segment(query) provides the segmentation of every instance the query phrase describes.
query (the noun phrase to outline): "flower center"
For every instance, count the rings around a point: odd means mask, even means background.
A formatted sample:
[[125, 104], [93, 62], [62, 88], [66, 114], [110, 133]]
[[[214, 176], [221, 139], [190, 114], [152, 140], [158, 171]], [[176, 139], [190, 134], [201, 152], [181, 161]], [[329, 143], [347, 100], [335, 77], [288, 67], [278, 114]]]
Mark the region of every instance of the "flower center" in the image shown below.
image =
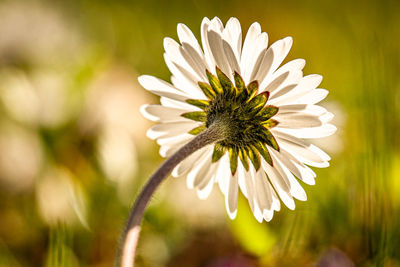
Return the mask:
[[188, 133], [196, 135], [214, 123], [221, 125], [221, 129], [224, 133], [225, 138], [221, 141], [215, 144], [212, 160], [214, 162], [218, 161], [227, 150], [229, 154], [232, 174], [236, 173], [238, 157], [242, 162], [244, 167], [249, 170], [249, 158], [257, 171], [260, 167], [260, 154], [269, 164], [273, 165], [272, 160], [266, 147], [267, 145], [279, 151], [279, 147], [273, 135], [269, 130], [279, 123], [272, 118], [278, 111], [278, 107], [270, 105], [266, 105], [269, 96], [269, 92], [265, 92], [258, 94], [258, 81], [252, 81], [246, 87], [241, 76], [236, 71], [234, 74], [234, 85], [230, 80], [217, 66], [216, 70], [217, 76], [211, 74], [208, 70], [206, 71], [209, 83], [199, 82], [198, 84], [208, 99], [209, 100], [201, 100], [189, 99], [186, 102], [202, 109], [202, 111], [189, 112], [180, 115], [191, 120], [203, 122], [204, 123], [200, 126], [193, 129]]

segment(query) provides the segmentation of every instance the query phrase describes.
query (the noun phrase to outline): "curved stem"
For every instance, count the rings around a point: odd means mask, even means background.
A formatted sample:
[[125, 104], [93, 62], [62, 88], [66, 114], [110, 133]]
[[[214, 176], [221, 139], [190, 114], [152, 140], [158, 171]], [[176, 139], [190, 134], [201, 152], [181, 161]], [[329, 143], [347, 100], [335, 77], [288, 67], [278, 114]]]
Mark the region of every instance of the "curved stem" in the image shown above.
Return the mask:
[[140, 224], [146, 207], [155, 191], [161, 183], [180, 162], [197, 150], [205, 146], [219, 141], [223, 139], [225, 134], [224, 131], [224, 127], [220, 127], [220, 123], [214, 123], [208, 127], [208, 128], [198, 135], [191, 141], [178, 150], [178, 151], [166, 160], [164, 162], [149, 179], [139, 195], [132, 208], [122, 236], [121, 243], [118, 255], [121, 255], [119, 266], [128, 267], [132, 267], [134, 264], [134, 260], [136, 248], [140, 231]]

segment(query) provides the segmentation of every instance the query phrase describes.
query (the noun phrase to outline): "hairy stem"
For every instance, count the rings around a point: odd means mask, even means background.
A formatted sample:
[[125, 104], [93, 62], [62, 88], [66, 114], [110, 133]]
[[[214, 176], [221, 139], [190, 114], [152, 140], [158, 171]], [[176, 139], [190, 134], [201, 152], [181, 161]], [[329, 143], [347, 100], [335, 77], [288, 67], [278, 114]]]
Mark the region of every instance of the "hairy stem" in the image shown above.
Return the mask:
[[118, 253], [119, 259], [118, 257], [119, 266], [128, 267], [132, 267], [134, 264], [135, 253], [140, 231], [140, 224], [146, 207], [155, 191], [161, 183], [180, 162], [197, 150], [205, 146], [222, 140], [226, 134], [226, 130], [221, 123], [215, 122], [191, 141], [185, 145], [163, 163], [149, 179], [136, 200], [132, 208], [121, 239], [121, 244]]

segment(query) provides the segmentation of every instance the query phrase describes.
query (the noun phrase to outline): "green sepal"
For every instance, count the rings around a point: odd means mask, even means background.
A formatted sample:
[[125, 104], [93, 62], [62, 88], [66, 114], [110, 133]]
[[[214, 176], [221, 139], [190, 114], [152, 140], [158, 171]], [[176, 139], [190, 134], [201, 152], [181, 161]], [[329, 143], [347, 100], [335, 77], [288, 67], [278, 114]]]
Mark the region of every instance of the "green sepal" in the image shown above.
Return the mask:
[[273, 119], [268, 119], [267, 121], [263, 122], [262, 123], [265, 128], [270, 129], [278, 125], [280, 123], [277, 120]]
[[260, 159], [259, 154], [255, 147], [251, 146], [249, 146], [248, 153], [249, 158], [251, 161], [257, 172], [260, 168]]
[[181, 114], [182, 117], [196, 121], [205, 122], [206, 122], [207, 118], [206, 112], [200, 111], [197, 111], [193, 112], [189, 112]]
[[266, 138], [266, 143], [273, 148], [278, 151], [280, 150], [279, 146], [275, 138], [270, 131], [266, 129], [264, 133]]
[[239, 73], [238, 74], [235, 70], [234, 74], [235, 86], [238, 92], [239, 93], [243, 92], [245, 89], [245, 85], [243, 80]]
[[207, 70], [206, 69], [206, 74], [208, 78], [210, 84], [213, 90], [216, 94], [221, 94], [223, 93], [223, 89], [219, 80], [217, 77]]
[[209, 105], [209, 101], [205, 100], [189, 99], [188, 99], [185, 101], [189, 104], [193, 105], [202, 109], [204, 109], [208, 107]]
[[266, 162], [272, 166], [273, 166], [273, 162], [269, 152], [267, 148], [264, 143], [258, 142], [260, 143], [258, 143], [254, 145], [257, 150], [258, 150], [260, 154], [264, 159]]
[[270, 92], [269, 91], [265, 91], [259, 94], [260, 95], [264, 95], [268, 101], [270, 94]]
[[229, 148], [229, 152], [230, 162], [230, 167], [232, 175], [234, 175], [237, 169], [238, 161], [238, 152], [236, 147], [232, 148]]
[[188, 132], [189, 134], [196, 135], [200, 133], [206, 129], [207, 127], [204, 125], [200, 125], [202, 126], [199, 126], [195, 128], [194, 128]]
[[215, 98], [216, 95], [212, 88], [209, 84], [202, 82], [198, 82], [198, 84], [200, 88], [203, 92], [207, 98], [211, 100], [211, 99]]
[[219, 80], [225, 92], [233, 93], [234, 91], [235, 90], [233, 85], [229, 78], [217, 67], [216, 68], [216, 72]]
[[251, 99], [256, 95], [258, 91], [259, 85], [257, 80], [255, 80], [251, 82], [247, 85], [247, 90], [249, 97], [249, 99]]
[[250, 110], [253, 114], [258, 113], [265, 105], [267, 101], [267, 98], [263, 95], [257, 95], [256, 97], [252, 98], [248, 104], [247, 103], [246, 108]]
[[243, 165], [247, 172], [249, 169], [249, 165], [248, 160], [245, 149], [244, 148], [240, 148], [238, 152], [238, 155]]
[[269, 105], [267, 106], [266, 106], [260, 111], [260, 115], [265, 118], [266, 121], [275, 115], [276, 115], [279, 110], [279, 108], [275, 106]]
[[244, 128], [243, 134], [247, 134], [253, 130], [255, 128], [252, 126], [247, 127], [245, 130]]
[[219, 144], [216, 144], [215, 143], [213, 152], [212, 157], [212, 161], [213, 163], [218, 161], [225, 153], [225, 147], [224, 147]]

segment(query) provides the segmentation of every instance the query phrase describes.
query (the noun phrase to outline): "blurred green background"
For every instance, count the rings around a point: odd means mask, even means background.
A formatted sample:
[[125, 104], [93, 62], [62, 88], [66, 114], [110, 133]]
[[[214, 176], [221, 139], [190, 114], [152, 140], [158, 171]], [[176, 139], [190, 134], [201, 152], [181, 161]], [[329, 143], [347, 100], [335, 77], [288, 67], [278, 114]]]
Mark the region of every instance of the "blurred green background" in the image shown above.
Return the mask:
[[145, 137], [145, 131], [152, 125], [137, 112], [142, 103], [157, 103], [158, 99], [141, 88], [136, 81], [139, 74], [150, 74], [169, 80], [170, 75], [163, 61], [163, 38], [169, 36], [177, 39], [176, 24], [182, 22], [189, 26], [198, 38], [201, 18], [219, 16], [224, 23], [232, 16], [239, 18], [245, 33], [252, 22], [258, 21], [272, 42], [289, 35], [294, 37], [294, 45], [287, 59], [306, 58], [305, 74], [319, 73], [325, 77], [321, 87], [329, 89], [331, 94], [321, 103], [336, 115], [334, 122], [339, 131], [332, 137], [317, 141], [332, 157], [330, 168], [318, 170], [316, 186], [304, 186], [308, 194], [308, 202], [296, 202], [296, 211], [283, 208], [270, 223], [259, 224], [253, 217], [244, 198], [240, 198], [237, 220], [230, 221], [226, 214], [221, 194], [216, 187], [208, 200], [199, 200], [182, 179], [168, 179], [153, 198], [144, 220], [137, 258], [138, 266], [361, 266], [400, 266], [400, 2], [372, 0], [360, 1], [331, 0], [323, 1], [214, 1], [210, 0], [172, 1], [72, 0], [67, 1], [1, 0], [0, 5], [0, 266], [112, 266], [119, 236], [131, 204], [144, 182], [162, 161], [156, 144]]

